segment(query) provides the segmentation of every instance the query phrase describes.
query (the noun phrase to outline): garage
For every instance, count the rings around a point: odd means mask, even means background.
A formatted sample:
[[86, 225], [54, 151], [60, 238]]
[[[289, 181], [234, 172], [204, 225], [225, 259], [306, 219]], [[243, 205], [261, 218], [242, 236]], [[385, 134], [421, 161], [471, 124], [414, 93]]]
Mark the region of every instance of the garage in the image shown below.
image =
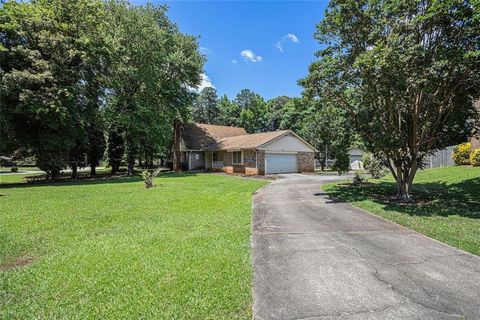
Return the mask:
[[266, 159], [266, 168], [267, 174], [290, 173], [297, 173], [297, 159], [296, 154], [284, 154], [268, 153]]

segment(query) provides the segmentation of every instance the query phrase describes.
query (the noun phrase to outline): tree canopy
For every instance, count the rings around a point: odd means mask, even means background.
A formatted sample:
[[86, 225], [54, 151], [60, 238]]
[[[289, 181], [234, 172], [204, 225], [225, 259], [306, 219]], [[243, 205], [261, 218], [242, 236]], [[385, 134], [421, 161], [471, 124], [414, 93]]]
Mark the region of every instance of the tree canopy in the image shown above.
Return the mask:
[[[166, 7], [150, 5], [134, 6], [124, 1], [81, 0], [77, 1], [45, 0], [35, 0], [28, 2], [6, 1], [0, 9], [0, 100], [2, 112], [0, 148], [2, 153], [10, 153], [21, 148], [35, 155], [39, 167], [55, 178], [68, 164], [76, 172], [76, 166], [90, 164], [94, 168], [103, 156], [106, 132], [116, 132], [111, 140], [107, 133], [109, 148], [113, 150], [126, 150], [129, 169], [133, 171], [133, 161], [142, 155], [146, 158], [164, 152], [167, 146], [174, 119], [188, 119], [188, 108], [195, 96], [191, 89], [199, 86], [203, 69], [204, 57], [199, 53], [197, 38], [180, 33], [177, 26], [166, 17]], [[125, 145], [112, 145], [118, 142]]]
[[424, 157], [435, 150], [464, 140], [471, 131], [472, 120], [477, 116], [472, 103], [480, 95], [480, 20], [479, 2], [448, 0], [444, 1], [362, 0], [331, 0], [324, 18], [318, 25], [315, 38], [327, 47], [317, 53], [318, 60], [310, 66], [308, 76], [299, 82], [305, 87], [305, 96], [342, 109], [361, 137], [367, 149], [375, 154], [383, 157], [398, 183], [398, 198], [410, 199], [409, 191], [418, 168], [422, 166]]

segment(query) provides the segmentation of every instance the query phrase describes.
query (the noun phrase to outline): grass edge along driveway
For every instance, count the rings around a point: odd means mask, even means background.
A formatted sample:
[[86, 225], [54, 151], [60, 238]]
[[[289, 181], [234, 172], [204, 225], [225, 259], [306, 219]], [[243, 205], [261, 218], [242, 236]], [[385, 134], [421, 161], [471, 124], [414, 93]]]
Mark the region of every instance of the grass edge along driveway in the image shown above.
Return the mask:
[[111, 180], [31, 185], [5, 185], [0, 190], [0, 266], [0, 319], [47, 318], [93, 318], [116, 319], [120, 318], [251, 319], [251, 285], [252, 273], [250, 252], [251, 194], [268, 182], [210, 174], [167, 174], [155, 179], [156, 188], [144, 189], [141, 179], [134, 177]]
[[437, 168], [420, 171], [416, 176], [413, 187], [413, 195], [418, 200], [416, 204], [401, 205], [390, 201], [389, 197], [396, 193], [396, 184], [390, 176], [380, 179], [370, 179], [364, 186], [351, 186], [344, 182], [331, 183], [321, 187], [330, 195], [372, 213], [438, 240], [477, 255], [480, 255], [480, 168], [465, 166]]

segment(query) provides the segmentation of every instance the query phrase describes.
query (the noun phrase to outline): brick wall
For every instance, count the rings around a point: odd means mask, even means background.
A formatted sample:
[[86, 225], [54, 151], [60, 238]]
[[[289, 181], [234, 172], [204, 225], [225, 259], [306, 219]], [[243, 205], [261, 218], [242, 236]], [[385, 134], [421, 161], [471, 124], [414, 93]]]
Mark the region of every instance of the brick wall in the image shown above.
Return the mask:
[[224, 166], [223, 171], [227, 173], [243, 173], [251, 175], [258, 174], [258, 171], [256, 167], [256, 154], [255, 150], [243, 150], [243, 165], [233, 165], [233, 157], [232, 152], [224, 152]]
[[255, 168], [256, 166], [256, 154], [255, 150], [244, 150], [243, 153], [243, 165], [246, 167]]
[[314, 153], [312, 152], [299, 152], [297, 155], [297, 160], [298, 172], [313, 172], [314, 170]]
[[258, 174], [262, 175], [265, 174], [265, 151], [263, 150], [258, 150], [257, 153], [257, 162]]

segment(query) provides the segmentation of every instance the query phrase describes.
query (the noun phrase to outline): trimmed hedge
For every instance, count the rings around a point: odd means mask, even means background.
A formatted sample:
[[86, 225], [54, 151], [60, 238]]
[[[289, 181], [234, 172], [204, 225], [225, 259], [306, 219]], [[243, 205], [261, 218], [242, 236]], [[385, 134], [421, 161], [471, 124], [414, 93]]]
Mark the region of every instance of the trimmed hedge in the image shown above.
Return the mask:
[[472, 166], [480, 166], [480, 149], [475, 149], [470, 155], [470, 162]]
[[452, 158], [455, 164], [458, 165], [468, 165], [470, 164], [471, 144], [472, 143], [463, 143], [461, 144], [456, 146], [453, 151]]

